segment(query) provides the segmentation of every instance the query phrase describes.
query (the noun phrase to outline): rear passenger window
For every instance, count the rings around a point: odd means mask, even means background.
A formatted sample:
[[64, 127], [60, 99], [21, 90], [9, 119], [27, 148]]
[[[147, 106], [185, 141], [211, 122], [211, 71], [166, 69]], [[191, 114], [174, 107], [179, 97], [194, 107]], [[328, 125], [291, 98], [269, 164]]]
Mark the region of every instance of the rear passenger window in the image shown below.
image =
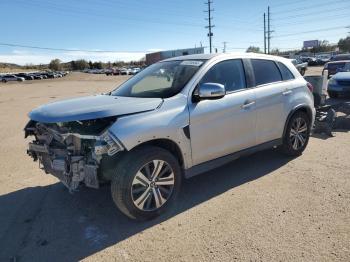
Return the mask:
[[253, 59], [251, 60], [255, 77], [256, 86], [275, 82], [283, 81], [282, 80], [281, 74], [277, 66], [274, 61], [269, 60]]
[[283, 80], [290, 80], [295, 79], [294, 75], [291, 72], [288, 68], [288, 67], [283, 64], [284, 63], [278, 62], [278, 64], [280, 71], [282, 75]]
[[233, 60], [229, 60], [221, 62], [213, 66], [205, 75], [202, 79], [200, 83], [217, 83], [221, 84], [225, 86], [226, 92], [230, 92], [240, 90], [246, 88], [245, 74], [243, 67], [242, 60], [238, 59]]

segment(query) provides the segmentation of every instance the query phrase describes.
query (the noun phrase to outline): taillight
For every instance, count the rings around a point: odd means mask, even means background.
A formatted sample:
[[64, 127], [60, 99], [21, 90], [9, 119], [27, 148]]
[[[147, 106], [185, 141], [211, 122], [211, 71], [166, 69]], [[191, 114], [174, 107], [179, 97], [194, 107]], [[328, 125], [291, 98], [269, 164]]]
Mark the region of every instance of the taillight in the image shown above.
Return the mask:
[[307, 81], [307, 86], [311, 93], [313, 92], [314, 88], [312, 84], [308, 82]]

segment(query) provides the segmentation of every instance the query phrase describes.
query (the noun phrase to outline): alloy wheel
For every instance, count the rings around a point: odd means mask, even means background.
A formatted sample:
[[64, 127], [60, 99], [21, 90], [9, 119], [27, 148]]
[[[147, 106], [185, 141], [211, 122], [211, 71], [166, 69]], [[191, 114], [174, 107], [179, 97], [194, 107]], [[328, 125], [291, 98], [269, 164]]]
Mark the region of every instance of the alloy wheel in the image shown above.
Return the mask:
[[299, 117], [295, 119], [294, 120], [291, 126], [290, 135], [290, 141], [292, 146], [294, 150], [298, 150], [304, 146], [307, 140], [308, 130], [307, 123], [304, 118]]
[[134, 205], [139, 209], [143, 211], [153, 211], [163, 206], [171, 196], [172, 194], [175, 182], [175, 178], [174, 173], [170, 165], [166, 161], [160, 160], [154, 160], [144, 165], [136, 174], [133, 180], [131, 188], [131, 194]]

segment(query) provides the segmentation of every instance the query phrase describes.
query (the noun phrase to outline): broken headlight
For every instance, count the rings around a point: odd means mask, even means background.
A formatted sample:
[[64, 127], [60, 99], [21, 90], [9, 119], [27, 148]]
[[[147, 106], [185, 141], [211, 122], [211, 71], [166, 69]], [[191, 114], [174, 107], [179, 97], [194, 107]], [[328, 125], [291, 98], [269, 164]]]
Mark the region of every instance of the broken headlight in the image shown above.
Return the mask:
[[107, 155], [112, 156], [119, 152], [124, 150], [124, 148], [120, 141], [112, 134], [108, 131], [106, 131], [101, 135], [101, 139], [97, 141], [96, 142], [94, 150], [95, 154], [99, 156], [105, 154], [109, 154]]

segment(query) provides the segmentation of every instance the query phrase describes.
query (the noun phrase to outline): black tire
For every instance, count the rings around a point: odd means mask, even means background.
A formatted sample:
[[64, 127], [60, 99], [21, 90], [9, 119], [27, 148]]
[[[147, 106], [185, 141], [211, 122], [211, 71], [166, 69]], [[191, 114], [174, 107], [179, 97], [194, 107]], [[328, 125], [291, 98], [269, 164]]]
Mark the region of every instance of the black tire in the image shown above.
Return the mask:
[[338, 96], [336, 92], [328, 91], [328, 94], [330, 98], [337, 98]]
[[306, 69], [302, 68], [304, 69], [301, 69], [300, 73], [303, 77], [305, 75]]
[[[290, 119], [287, 125], [283, 139], [283, 143], [281, 147], [280, 148], [281, 152], [289, 156], [298, 156], [302, 154], [302, 153], [305, 149], [308, 143], [310, 135], [310, 120], [308, 116], [305, 112], [300, 111], [296, 111]], [[296, 126], [295, 126], [299, 118], [303, 124], [304, 122], [306, 126], [306, 131], [300, 134], [304, 140], [304, 143], [300, 142], [301, 140], [293, 135], [295, 132]], [[295, 140], [297, 140], [297, 146], [295, 146]]]
[[[112, 180], [111, 187], [111, 192], [113, 200], [120, 211], [130, 218], [133, 219], [142, 221], [154, 218], [165, 212], [174, 202], [179, 192], [181, 185], [182, 175], [180, 166], [178, 160], [168, 151], [159, 147], [147, 146], [128, 152], [118, 165], [116, 169], [116, 173]], [[163, 161], [170, 167], [173, 174], [172, 178], [174, 181], [170, 192], [167, 196], [166, 201], [160, 201], [158, 197], [157, 200], [164, 203], [159, 208], [146, 210], [140, 209], [137, 205], [137, 201], [142, 197], [135, 197], [139, 199], [134, 200], [133, 189], [135, 186], [134, 182], [138, 172], [144, 170], [145, 166], [150, 165], [154, 159]], [[149, 184], [148, 186], [139, 186], [147, 189], [144, 189], [149, 191], [148, 196], [144, 195], [147, 200], [143, 201], [141, 200], [143, 208], [149, 200], [149, 205], [156, 205], [156, 196], [163, 186], [159, 186]], [[159, 169], [159, 173], [163, 170], [164, 166]], [[158, 190], [156, 195], [154, 190]], [[153, 172], [156, 168], [155, 164]], [[141, 196], [146, 192], [142, 192]], [[161, 194], [161, 198], [165, 197]], [[152, 188], [157, 186], [157, 189]]]
[[2, 82], [5, 83], [8, 81], [6, 79], [2, 79]]

